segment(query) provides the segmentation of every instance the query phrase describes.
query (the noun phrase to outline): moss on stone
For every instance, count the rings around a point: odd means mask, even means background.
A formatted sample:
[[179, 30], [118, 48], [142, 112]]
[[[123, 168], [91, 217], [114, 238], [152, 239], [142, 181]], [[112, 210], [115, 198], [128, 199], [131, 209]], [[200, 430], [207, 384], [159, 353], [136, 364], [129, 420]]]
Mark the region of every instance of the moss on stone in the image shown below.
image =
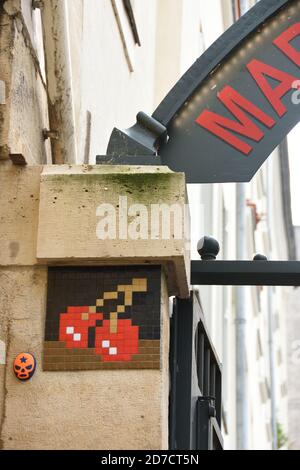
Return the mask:
[[154, 193], [159, 194], [159, 199], [163, 200], [175, 187], [178, 192], [178, 187], [183, 181], [183, 174], [170, 172], [158, 173], [117, 173], [114, 167], [114, 173], [96, 173], [50, 174], [42, 177], [51, 182], [51, 192], [62, 192], [64, 188], [71, 184], [76, 183], [81, 185], [83, 190], [95, 187], [94, 191], [97, 191], [95, 186], [108, 187], [111, 191], [113, 186], [121, 195], [130, 195], [131, 199], [138, 195], [138, 200], [141, 201], [144, 199], [149, 200], [149, 196]]

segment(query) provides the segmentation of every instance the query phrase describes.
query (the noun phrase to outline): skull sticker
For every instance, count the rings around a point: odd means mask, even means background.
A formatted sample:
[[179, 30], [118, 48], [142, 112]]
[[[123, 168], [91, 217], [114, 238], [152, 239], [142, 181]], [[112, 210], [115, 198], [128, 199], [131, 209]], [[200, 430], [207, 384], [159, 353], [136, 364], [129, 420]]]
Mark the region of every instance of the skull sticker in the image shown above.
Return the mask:
[[35, 371], [36, 367], [36, 360], [34, 356], [32, 354], [28, 353], [21, 353], [15, 358], [13, 366], [14, 372], [17, 378], [21, 381], [25, 381], [30, 379], [33, 375]]

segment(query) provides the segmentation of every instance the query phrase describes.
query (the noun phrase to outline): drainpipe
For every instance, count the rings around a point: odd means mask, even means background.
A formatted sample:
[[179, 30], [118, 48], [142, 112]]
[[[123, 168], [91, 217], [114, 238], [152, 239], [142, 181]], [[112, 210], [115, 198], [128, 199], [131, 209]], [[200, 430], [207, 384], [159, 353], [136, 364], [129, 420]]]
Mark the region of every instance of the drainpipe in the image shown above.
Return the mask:
[[48, 103], [50, 130], [45, 133], [45, 138], [49, 137], [51, 140], [53, 163], [58, 164], [69, 163], [73, 163], [77, 161], [77, 156], [75, 134], [75, 118], [73, 102], [71, 68], [71, 62], [69, 36], [68, 15], [66, 0], [44, 0], [36, 3], [42, 12], [42, 18], [44, 42], [45, 63], [46, 69], [47, 83]]
[[[237, 450], [247, 450], [249, 445], [248, 438], [249, 409], [248, 386], [247, 357], [247, 319], [246, 296], [246, 286], [239, 286], [236, 292], [236, 393], [237, 405], [236, 414]], [[246, 209], [246, 183], [236, 184], [237, 210], [237, 260], [245, 260], [248, 258], [247, 253], [247, 226]], [[247, 0], [240, 0], [239, 4], [241, 16], [249, 10], [251, 3]]]
[[[271, 422], [272, 428], [273, 450], [277, 450], [278, 446], [277, 437], [277, 416], [276, 393], [276, 376], [275, 355], [274, 332], [274, 308], [273, 287], [268, 287], [268, 335], [269, 339], [268, 343], [269, 351], [270, 383], [271, 395]], [[273, 187], [273, 162], [271, 158], [267, 161], [267, 214], [268, 230], [271, 234], [272, 219], [273, 217], [273, 207], [272, 203]], [[272, 242], [270, 237], [270, 258], [272, 253]]]
[[[247, 336], [247, 322], [246, 299], [246, 289], [243, 285], [236, 288], [236, 317], [235, 321], [236, 343], [236, 422], [237, 450], [248, 450], [248, 394], [247, 371], [247, 350], [246, 346]], [[247, 238], [246, 221], [246, 186], [244, 183], [236, 184], [237, 223], [237, 260], [247, 260], [246, 242]]]

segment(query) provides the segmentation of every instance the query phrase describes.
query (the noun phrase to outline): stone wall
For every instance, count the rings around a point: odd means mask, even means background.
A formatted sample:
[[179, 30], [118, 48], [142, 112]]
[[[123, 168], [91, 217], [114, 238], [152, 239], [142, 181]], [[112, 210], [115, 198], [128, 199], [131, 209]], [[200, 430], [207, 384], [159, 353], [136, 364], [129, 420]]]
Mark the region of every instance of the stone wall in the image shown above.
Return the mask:
[[43, 129], [48, 129], [47, 93], [44, 74], [39, 55], [42, 46], [37, 46], [33, 39], [34, 35], [39, 24], [37, 17], [35, 22], [30, 0], [9, 0], [1, 2], [0, 13], [0, 22], [1, 26], [0, 39], [0, 80], [5, 91], [5, 98], [0, 106], [0, 158], [6, 159], [15, 154], [22, 154], [29, 165], [50, 162], [50, 154], [49, 143], [44, 140]]
[[[189, 265], [185, 239], [174, 241], [172, 234], [170, 240], [143, 241], [142, 252], [138, 247], [138, 242], [132, 241], [125, 260], [113, 245], [96, 239], [96, 205], [104, 201], [116, 204], [117, 191], [113, 184], [119, 171], [112, 166], [101, 173], [98, 167], [89, 167], [87, 178], [86, 167], [54, 166], [50, 167], [34, 166], [16, 167], [9, 161], [1, 161], [0, 166], [1, 203], [0, 208], [0, 327], [0, 378], [0, 441], [2, 449], [164, 449], [168, 448], [169, 340], [169, 295], [178, 291], [183, 297], [188, 295], [188, 273], [184, 267]], [[161, 282], [160, 355], [158, 368], [134, 368], [110, 370], [75, 370], [67, 367], [63, 370], [48, 370], [43, 365], [43, 353], [47, 304], [47, 275], [49, 262], [53, 265], [94, 266], [111, 265], [144, 265], [145, 269], [149, 263], [163, 266]], [[132, 169], [120, 169], [122, 181], [134, 201], [150, 204], [158, 201], [154, 188], [164, 187], [164, 202], [185, 204], [184, 176], [163, 168]], [[21, 352], [29, 352], [37, 358], [37, 370], [29, 381], [21, 382], [14, 375], [13, 360]], [[143, 186], [146, 194], [139, 200], [139, 191], [132, 195], [131, 184], [138, 178], [149, 183]], [[116, 239], [114, 243], [120, 247], [127, 242]], [[82, 199], [83, 189], [86, 199]], [[6, 348], [6, 358], [2, 348]], [[82, 204], [86, 213], [84, 218]]]

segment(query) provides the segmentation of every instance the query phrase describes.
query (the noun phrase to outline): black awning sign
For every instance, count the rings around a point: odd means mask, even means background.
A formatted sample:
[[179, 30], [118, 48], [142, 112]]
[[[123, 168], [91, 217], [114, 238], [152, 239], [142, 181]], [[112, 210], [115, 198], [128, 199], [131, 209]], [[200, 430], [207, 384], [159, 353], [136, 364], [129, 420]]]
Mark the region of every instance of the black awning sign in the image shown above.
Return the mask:
[[[227, 85], [221, 91], [217, 93], [217, 98], [233, 116], [236, 120], [232, 120], [207, 109], [203, 111], [196, 120], [198, 124], [226, 142], [243, 154], [248, 155], [254, 148], [244, 140], [236, 136], [237, 133], [259, 143], [265, 137], [265, 133], [254, 121], [253, 117], [267, 128], [272, 129], [276, 124], [276, 120], [269, 114], [239, 93], [232, 87]], [[282, 99], [289, 91], [298, 87], [300, 80], [295, 76], [291, 75], [260, 60], [252, 59], [246, 66], [246, 68], [258, 87], [277, 114], [279, 118], [283, 117], [287, 112], [287, 106], [283, 103]], [[286, 32], [276, 38], [281, 43], [283, 52], [287, 57], [291, 58], [291, 52], [296, 52], [292, 47], [291, 51], [288, 47], [289, 43], [282, 43], [281, 39]], [[288, 29], [294, 33], [294, 38], [299, 35], [300, 22]], [[279, 83], [274, 86], [271, 85], [267, 78], [271, 78]], [[275, 39], [272, 44], [277, 44]], [[247, 116], [250, 114], [252, 118]]]
[[[157, 148], [163, 164], [168, 165], [172, 170], [185, 172], [188, 183], [242, 182], [249, 181], [273, 151], [300, 119], [300, 0], [262, 0], [218, 39], [194, 64], [179, 81], [162, 102], [153, 114], [152, 118], [167, 129], [168, 140], [158, 144]], [[147, 129], [154, 133], [155, 124], [151, 123]], [[132, 128], [125, 132], [133, 139]]]

